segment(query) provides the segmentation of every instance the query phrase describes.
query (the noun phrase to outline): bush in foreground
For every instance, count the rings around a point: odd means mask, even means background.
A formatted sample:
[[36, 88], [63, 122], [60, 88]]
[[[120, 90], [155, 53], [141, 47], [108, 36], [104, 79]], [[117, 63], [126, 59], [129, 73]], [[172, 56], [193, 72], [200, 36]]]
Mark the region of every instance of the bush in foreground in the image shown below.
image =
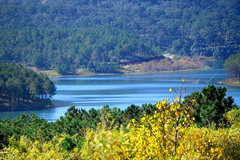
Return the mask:
[[[162, 159], [166, 160], [171, 159], [223, 159], [234, 160], [240, 157], [240, 150], [239, 152], [240, 143], [239, 116], [240, 118], [239, 110], [235, 109], [228, 112], [225, 116], [231, 126], [230, 128], [225, 128], [217, 129], [214, 127], [204, 128], [198, 128], [193, 117], [191, 115], [191, 107], [187, 106], [179, 101], [172, 102], [168, 102], [164, 100], [157, 103], [153, 113], [149, 114], [144, 114], [138, 119], [133, 119], [126, 127], [117, 125], [113, 126], [108, 124], [106, 120], [98, 124], [96, 128], [85, 128], [85, 134], [71, 132], [67, 133], [61, 132], [55, 132], [52, 138], [44, 140], [38, 139], [34, 139], [30, 136], [10, 137], [8, 141], [8, 145], [3, 145], [1, 150], [0, 159], [80, 159]], [[77, 110], [73, 108], [70, 110], [67, 118], [77, 116]], [[110, 110], [106, 106], [100, 113], [106, 112], [109, 116]], [[103, 120], [104, 116], [99, 118]], [[78, 112], [82, 114], [84, 112]]]

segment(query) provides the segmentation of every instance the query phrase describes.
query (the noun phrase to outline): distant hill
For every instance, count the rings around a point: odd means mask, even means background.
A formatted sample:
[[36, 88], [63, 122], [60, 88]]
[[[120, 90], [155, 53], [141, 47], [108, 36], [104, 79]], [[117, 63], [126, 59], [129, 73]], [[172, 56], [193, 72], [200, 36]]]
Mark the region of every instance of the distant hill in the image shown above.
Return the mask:
[[0, 0], [0, 61], [7, 62], [17, 62], [43, 69], [54, 69], [65, 74], [75, 73], [77, 69], [84, 68], [96, 72], [118, 72], [121, 63], [141, 61], [150, 58], [159, 57], [164, 53], [176, 54], [182, 56], [207, 56], [219, 59], [225, 59], [231, 55], [240, 51], [240, 4], [239, 0], [170, 0], [66, 0]]

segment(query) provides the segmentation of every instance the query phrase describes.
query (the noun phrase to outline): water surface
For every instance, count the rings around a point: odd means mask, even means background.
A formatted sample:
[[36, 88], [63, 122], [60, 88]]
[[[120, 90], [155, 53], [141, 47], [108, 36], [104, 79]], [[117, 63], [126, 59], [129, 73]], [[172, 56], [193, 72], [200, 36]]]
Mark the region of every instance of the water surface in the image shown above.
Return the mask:
[[[57, 88], [57, 93], [53, 98], [56, 108], [34, 111], [37, 115], [50, 121], [54, 121], [64, 114], [70, 106], [74, 105], [78, 108], [88, 109], [93, 108], [99, 109], [108, 104], [111, 107], [116, 107], [124, 109], [132, 104], [139, 105], [147, 103], [155, 103], [166, 98], [173, 99], [176, 95], [168, 91], [170, 87], [177, 91], [180, 89], [184, 90], [183, 95], [189, 94], [194, 91], [200, 91], [201, 89], [209, 84], [219, 85], [227, 87], [227, 95], [233, 97], [238, 105], [240, 105], [240, 87], [226, 86], [217, 82], [226, 79], [226, 74], [223, 69], [207, 69], [203, 70], [191, 71], [166, 72], [155, 74], [133, 75], [97, 75], [85, 77], [70, 77], [54, 78], [52, 79]], [[0, 118], [11, 117], [9, 118], [15, 117], [23, 113], [29, 114], [33, 111], [24, 111], [22, 112], [0, 112]], [[186, 83], [181, 83], [182, 78], [186, 79]], [[196, 81], [199, 80], [198, 84], [191, 83]]]

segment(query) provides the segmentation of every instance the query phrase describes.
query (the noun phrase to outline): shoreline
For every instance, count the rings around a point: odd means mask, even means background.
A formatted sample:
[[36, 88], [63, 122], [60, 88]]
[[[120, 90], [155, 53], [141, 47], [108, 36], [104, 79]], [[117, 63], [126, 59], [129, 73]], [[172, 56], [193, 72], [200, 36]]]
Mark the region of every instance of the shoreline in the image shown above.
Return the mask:
[[32, 112], [37, 111], [48, 109], [55, 108], [57, 107], [54, 105], [50, 105], [52, 106], [42, 107], [34, 107], [26, 108], [28, 107], [23, 108], [11, 109], [4, 107], [0, 107], [0, 113], [3, 112], [15, 112], [30, 111], [34, 111]]
[[10, 105], [10, 102], [6, 101], [2, 101], [2, 100], [0, 101], [2, 104], [0, 106], [0, 114], [1, 112], [10, 111], [8, 112], [15, 111], [23, 111], [36, 110], [40, 110], [54, 108], [56, 107], [53, 103], [51, 99], [39, 100], [40, 99], [36, 100], [35, 100], [31, 102], [27, 102], [21, 101], [18, 106], [14, 106]]
[[[165, 56], [166, 58], [160, 61], [153, 60], [153, 61], [134, 64], [122, 65], [120, 70], [118, 72], [112, 73], [99, 73], [91, 72], [86, 69], [83, 68], [77, 69], [75, 74], [68, 74], [64, 75], [60, 74], [54, 70], [40, 70], [34, 67], [27, 67], [29, 68], [37, 73], [41, 73], [46, 75], [50, 78], [67, 77], [82, 77], [98, 75], [130, 75], [151, 74], [165, 73], [176, 72], [193, 71], [212, 68], [212, 66], [208, 64], [216, 60], [211, 59], [208, 57], [197, 57], [191, 58], [193, 57], [185, 57], [177, 58], [172, 57], [170, 58]], [[153, 69], [144, 69], [144, 67], [148, 67]], [[187, 62], [191, 61], [191, 63]], [[175, 67], [178, 66], [179, 64], [179, 67]], [[194, 64], [197, 63], [196, 65]], [[157, 65], [160, 64], [159, 66]]]
[[67, 75], [55, 75], [49, 74], [48, 75], [49, 71], [46, 72], [48, 72], [47, 74], [44, 70], [38, 71], [36, 72], [38, 73], [42, 73], [47, 75], [48, 77], [53, 78], [59, 78], [63, 77], [61, 78], [70, 77], [84, 77], [88, 76], [103, 75], [135, 75], [152, 74], [166, 73], [177, 72], [181, 72], [196, 71], [201, 70], [210, 69], [213, 67], [205, 66], [204, 67], [195, 69], [191, 69], [177, 70], [170, 70], [151, 72], [128, 72], [112, 73], [93, 73], [93, 72], [77, 74]]
[[176, 70], [164, 70], [166, 71], [162, 70], [164, 71], [149, 72], [132, 72], [126, 73], [128, 72], [122, 74], [125, 75], [135, 75], [148, 74], [152, 74], [165, 73], [178, 72], [182, 72], [195, 71], [209, 69], [213, 68], [212, 67], [206, 66], [205, 67], [194, 69], [190, 69]]
[[225, 80], [218, 81], [218, 83], [230, 86], [240, 87], [240, 82], [238, 81], [233, 81], [229, 79], [225, 79]]

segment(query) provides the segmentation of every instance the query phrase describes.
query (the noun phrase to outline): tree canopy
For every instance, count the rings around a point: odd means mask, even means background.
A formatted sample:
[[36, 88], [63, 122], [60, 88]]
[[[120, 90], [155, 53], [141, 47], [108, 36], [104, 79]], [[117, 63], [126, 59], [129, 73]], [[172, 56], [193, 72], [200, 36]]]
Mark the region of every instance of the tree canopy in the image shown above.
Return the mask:
[[194, 92], [189, 95], [185, 97], [185, 104], [189, 105], [190, 102], [190, 106], [192, 109], [191, 113], [194, 118], [195, 116], [196, 122], [199, 126], [203, 126], [212, 125], [212, 123], [214, 123], [218, 126], [224, 124], [225, 122], [224, 114], [229, 111], [238, 107], [235, 103], [234, 105], [234, 100], [231, 96], [225, 97], [226, 95], [227, 90], [226, 88], [221, 86], [217, 87], [213, 85], [207, 85], [209, 86], [203, 88], [202, 90], [198, 92]]
[[107, 28], [49, 28], [51, 29], [43, 28], [38, 28], [34, 29], [18, 29], [0, 30], [0, 60], [7, 62], [14, 62], [23, 63], [27, 65], [34, 66], [40, 69], [54, 69], [63, 74], [69, 74], [74, 73], [77, 68], [86, 68], [91, 71], [96, 72], [117, 72], [118, 68], [118, 64], [136, 61], [143, 61], [150, 58], [161, 56], [159, 47], [155, 46], [142, 38], [138, 37], [134, 34], [123, 31], [117, 31]]
[[224, 66], [225, 69], [227, 73], [229, 78], [236, 81], [240, 81], [240, 51], [239, 53], [232, 55], [225, 61]]
[[[240, 50], [240, 5], [239, 0], [231, 0], [227, 1], [223, 0], [197, 0], [193, 1], [185, 0], [158, 0], [154, 1], [150, 0], [123, 0], [119, 1], [111, 0], [60, 0], [56, 1], [48, 0], [0, 0], [0, 18], [1, 37], [0, 44], [0, 61], [10, 61], [26, 63], [42, 69], [47, 68], [55, 69], [63, 73], [68, 74], [73, 72], [79, 68], [87, 68], [92, 71], [99, 72], [117, 72], [119, 69], [119, 62], [126, 60], [133, 62], [146, 59], [150, 57], [158, 57], [160, 53], [166, 52], [181, 55], [196, 56], [200, 55], [223, 59]], [[34, 56], [29, 59], [29, 55]]]
[[55, 93], [56, 89], [55, 85], [53, 83], [46, 75], [40, 74], [39, 75], [31, 70], [19, 65], [9, 64], [0, 63], [0, 99], [1, 103], [0, 104], [0, 110], [20, 110], [36, 108], [44, 108], [52, 105], [50, 99]]

